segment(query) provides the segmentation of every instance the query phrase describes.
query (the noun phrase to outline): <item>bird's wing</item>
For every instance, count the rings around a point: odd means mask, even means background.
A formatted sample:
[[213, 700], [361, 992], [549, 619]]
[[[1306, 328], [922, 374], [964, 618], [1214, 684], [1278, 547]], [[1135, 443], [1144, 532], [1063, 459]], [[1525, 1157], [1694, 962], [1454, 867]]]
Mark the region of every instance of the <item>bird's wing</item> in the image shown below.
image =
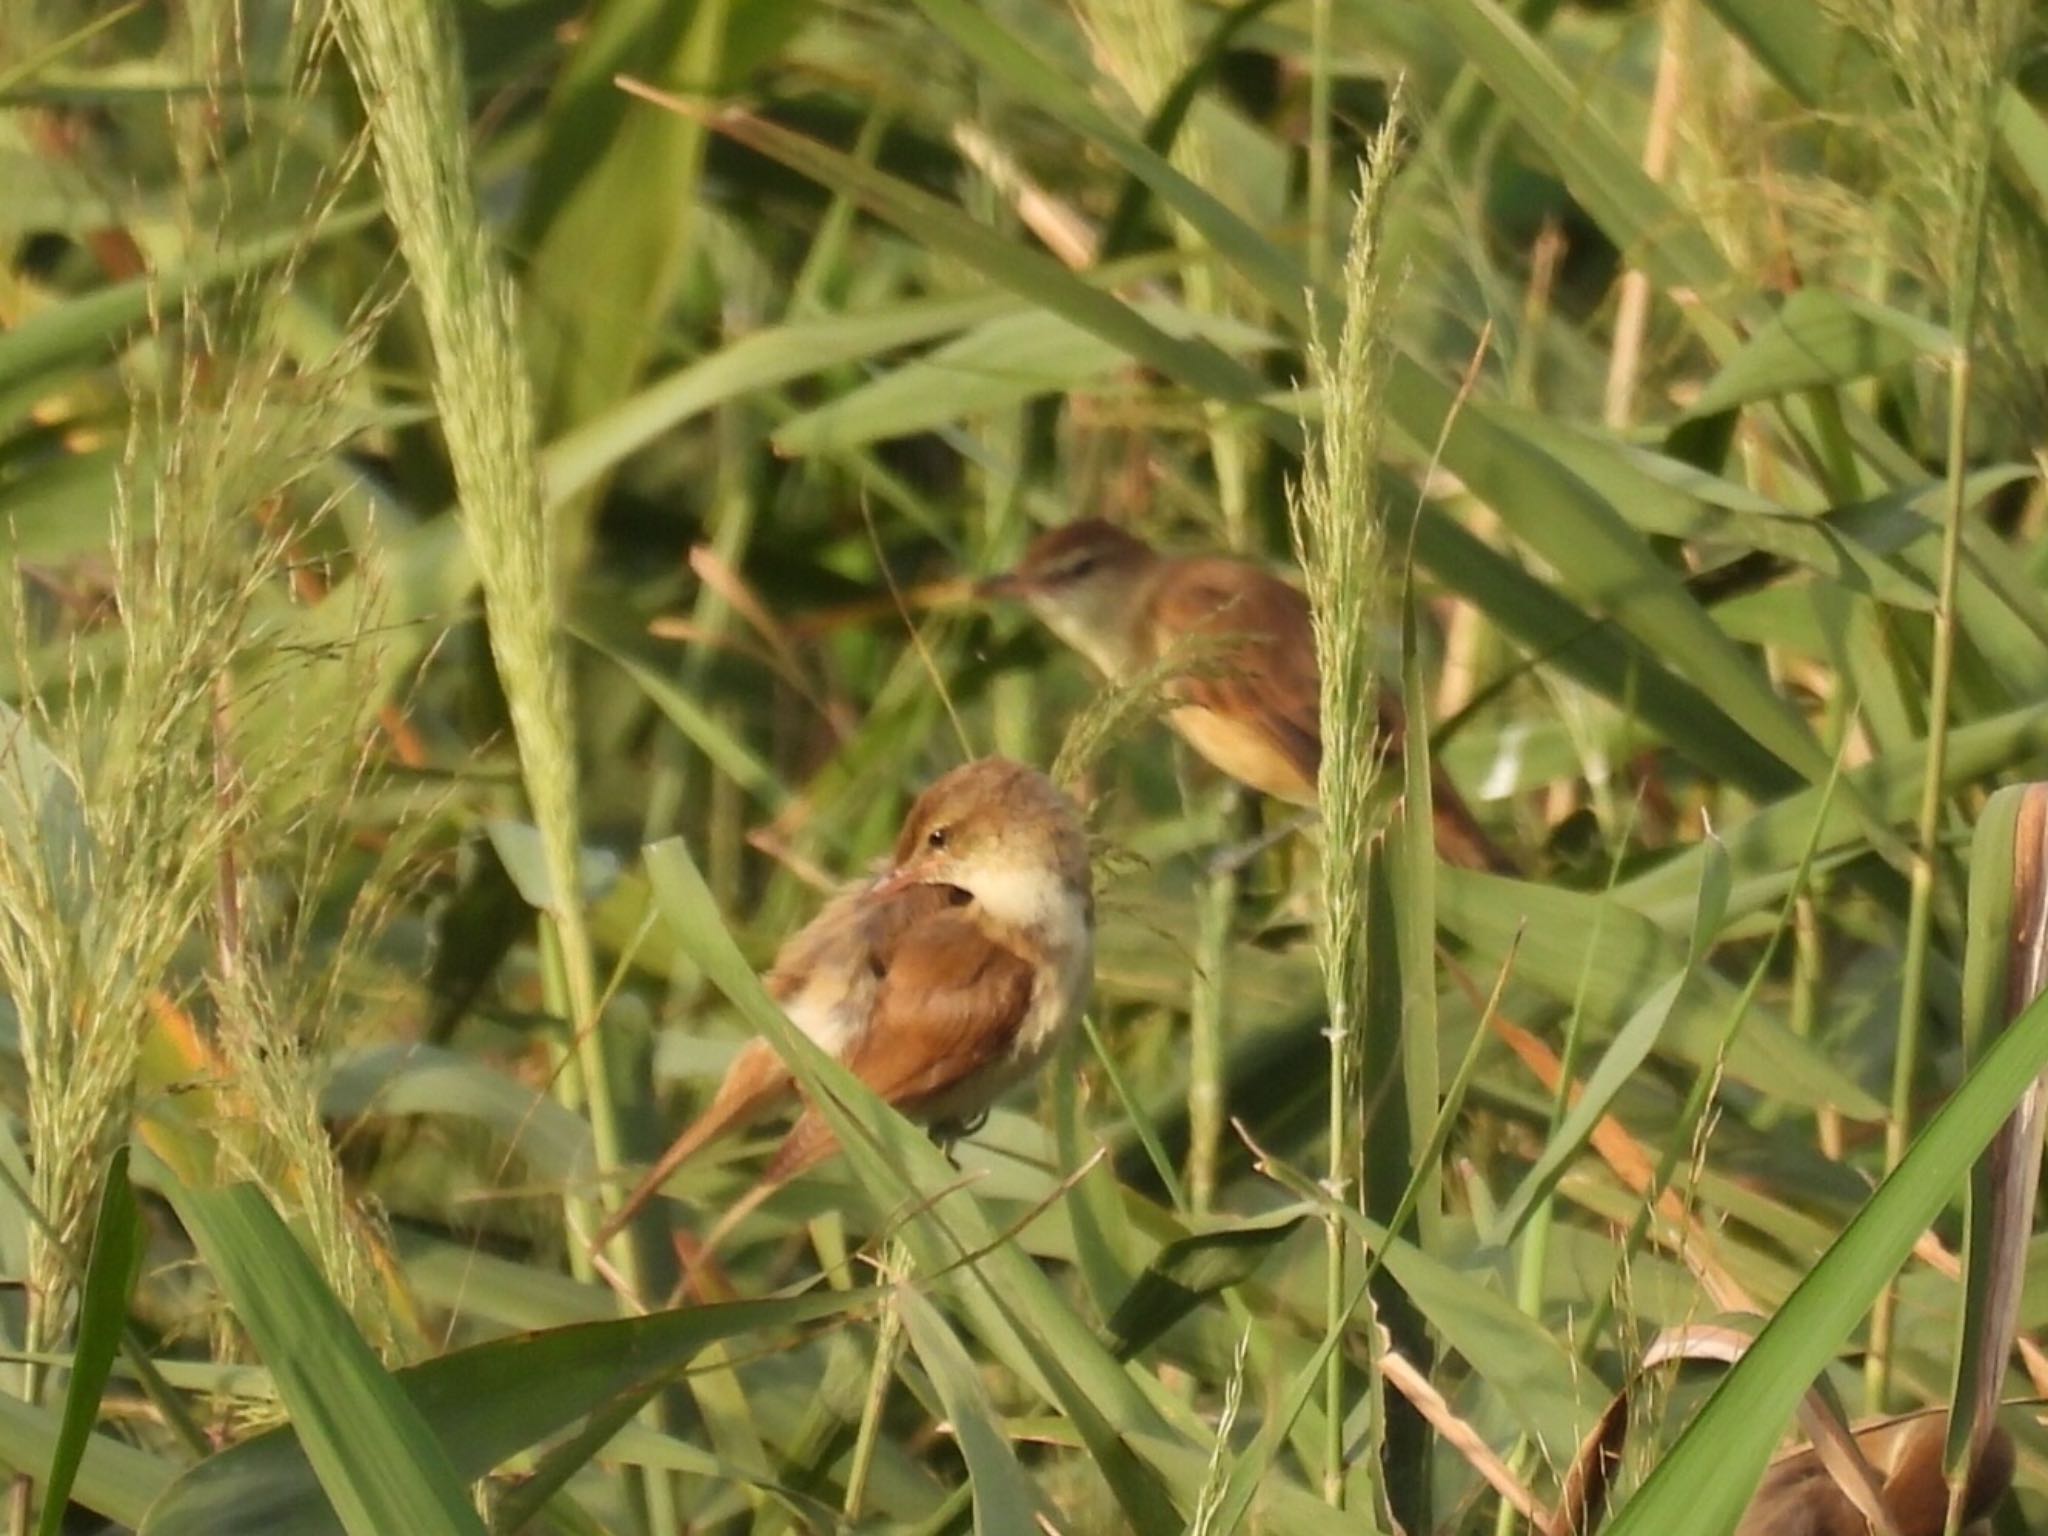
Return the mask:
[[873, 880], [853, 886], [834, 897], [804, 929], [785, 942], [765, 980], [766, 989], [790, 1017], [820, 1047], [841, 1058], [870, 1018], [874, 990], [901, 935], [924, 917], [946, 908], [952, 898], [945, 887], [915, 886], [878, 896]]
[[[1004, 1057], [1027, 1016], [1033, 997], [1035, 969], [1029, 961], [991, 938], [967, 911], [948, 907], [904, 926], [896, 935], [877, 989], [871, 1020], [844, 1060], [849, 1070], [882, 1099], [913, 1116]], [[820, 1161], [836, 1147], [836, 1139], [814, 1109], [806, 1109], [765, 1174], [771, 1182], [789, 1178]]]
[[[1313, 791], [1321, 764], [1320, 686], [1310, 609], [1302, 593], [1267, 572], [1238, 560], [1212, 557], [1179, 561], [1168, 578], [1160, 582], [1149, 607], [1154, 655], [1164, 655], [1180, 635], [1213, 636], [1229, 641], [1215, 664], [1175, 680], [1170, 690], [1175, 699], [1231, 719], [1252, 722]], [[1432, 776], [1435, 841], [1444, 858], [1465, 867], [1512, 873], [1515, 867], [1481, 826], [1454, 783], [1437, 763]], [[1401, 750], [1406, 726], [1397, 688], [1381, 687], [1378, 699], [1379, 751], [1390, 754]]]
[[1251, 721], [1312, 785], [1320, 764], [1320, 688], [1309, 608], [1301, 592], [1255, 566], [1225, 558], [1192, 558], [1178, 562], [1152, 593], [1148, 615], [1154, 655], [1165, 658], [1184, 635], [1223, 641], [1222, 653], [1212, 659], [1193, 656], [1194, 670], [1174, 680], [1170, 691], [1176, 699], [1230, 718]]
[[[1855, 1428], [1858, 1449], [1877, 1475], [1886, 1512], [1901, 1536], [1936, 1536], [1945, 1528], [1948, 1496], [1943, 1466], [1948, 1419], [1939, 1410], [1923, 1410]], [[1869, 1523], [1810, 1446], [1775, 1460], [1737, 1529], [1737, 1536], [1865, 1536]], [[1966, 1526], [1985, 1516], [2003, 1496], [2012, 1478], [2014, 1450], [2010, 1436], [1996, 1428], [1970, 1473], [1964, 1502]]]
[[[764, 981], [768, 991], [799, 1027], [824, 1049], [842, 1056], [858, 1041], [873, 1017], [875, 998], [894, 952], [922, 918], [948, 909], [953, 898], [945, 887], [912, 887], [879, 898], [868, 881], [842, 890], [801, 930], [785, 942]], [[599, 1245], [644, 1205], [677, 1169], [708, 1145], [782, 1110], [797, 1098], [794, 1081], [778, 1054], [765, 1040], [754, 1039], [735, 1058], [711, 1103], [676, 1139], [599, 1233]]]
[[997, 1061], [1008, 1050], [1028, 1012], [1034, 989], [1035, 968], [1015, 951], [991, 938], [981, 924], [965, 910], [948, 909], [909, 929], [892, 953], [877, 996], [874, 1020], [847, 1063], [868, 1087], [893, 1105], [912, 1109]]

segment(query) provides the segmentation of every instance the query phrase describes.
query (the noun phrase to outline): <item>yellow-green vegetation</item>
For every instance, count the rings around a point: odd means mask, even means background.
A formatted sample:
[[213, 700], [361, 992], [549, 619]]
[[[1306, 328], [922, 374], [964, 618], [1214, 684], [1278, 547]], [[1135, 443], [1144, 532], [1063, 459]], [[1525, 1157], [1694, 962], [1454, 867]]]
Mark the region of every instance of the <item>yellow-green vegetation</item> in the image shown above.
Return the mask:
[[[10, 0], [0, 19], [0, 1225], [0, 1525], [6, 1533], [747, 1533], [1768, 1535], [1746, 1511], [1775, 1451], [1805, 1435], [1834, 1448], [1820, 1494], [1872, 1508], [1888, 1470], [1860, 1465], [1841, 1423], [1950, 1403], [1949, 1467], [2015, 1450], [1995, 1532], [2048, 1520], [2048, 1431], [2005, 1398], [2047, 1391], [2032, 1214], [2048, 1047], [2042, 898], [2048, 777], [2047, 116], [2035, 10], [2017, 0], [938, 0], [836, 5], [810, 0]], [[755, 978], [834, 885], [872, 870], [926, 782], [992, 751], [1044, 766], [1083, 801], [1096, 852], [1097, 978], [1086, 1026], [948, 1151], [791, 1032]], [[1108, 689], [1019, 605], [974, 595], [1042, 529], [1084, 516], [1283, 570], [1305, 593], [1320, 676], [1320, 816], [1226, 785], [1160, 719], [1189, 690], [1259, 689], [1223, 634], [1196, 635]], [[780, 1049], [848, 1149], [743, 1213], [710, 1263], [695, 1248], [755, 1182], [764, 1135], [706, 1151], [596, 1254], [590, 1238], [755, 1032]], [[1432, 856], [1456, 787], [1512, 871]]]

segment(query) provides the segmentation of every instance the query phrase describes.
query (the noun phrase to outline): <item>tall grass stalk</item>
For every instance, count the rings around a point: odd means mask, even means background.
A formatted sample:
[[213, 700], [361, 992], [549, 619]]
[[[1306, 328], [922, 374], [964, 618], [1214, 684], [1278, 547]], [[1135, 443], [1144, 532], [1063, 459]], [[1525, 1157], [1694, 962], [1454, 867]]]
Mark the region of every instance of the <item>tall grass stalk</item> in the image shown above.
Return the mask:
[[[535, 451], [533, 390], [518, 346], [514, 296], [491, 247], [472, 187], [466, 119], [444, 10], [434, 6], [388, 6], [376, 0], [342, 0], [334, 12], [339, 39], [365, 104], [386, 204], [420, 302], [435, 357], [433, 393], [459, 496], [461, 523], [481, 577], [491, 650], [510, 712], [526, 794], [540, 833], [553, 899], [549, 917], [559, 936], [581, 1079], [601, 1163], [616, 1164], [623, 1151], [597, 1023], [597, 986], [578, 872], [577, 770], [564, 655], [557, 622], [561, 601], [549, 507], [542, 490]], [[631, 1284], [638, 1269], [627, 1244], [617, 1260]]]
[[[848, 1522], [858, 1522], [863, 1508], [888, 1398], [903, 1340], [903, 1317], [893, 1297], [885, 1303], [878, 1326], [873, 1361], [851, 1456], [841, 1509]], [[898, 1282], [908, 1279], [913, 1257], [901, 1239], [892, 1241], [883, 1259], [883, 1271]]]
[[[1606, 383], [1603, 415], [1609, 426], [1624, 430], [1632, 420], [1652, 297], [1650, 274], [1633, 267], [1622, 276]], [[1663, 181], [1669, 168], [1687, 64], [1683, 33], [1689, 10], [1668, 0], [1661, 10], [1659, 56], [1642, 157], [1643, 172], [1654, 181]]]
[[[1900, 976], [1898, 1026], [1886, 1143], [1886, 1169], [1898, 1166], [1912, 1137], [1912, 1098], [1921, 1058], [1933, 916], [1946, 797], [1944, 790], [1958, 624], [1957, 601], [1977, 327], [1981, 308], [1997, 106], [2030, 14], [2021, 0], [1916, 0], [1899, 4], [1848, 0], [1842, 11], [1890, 63], [1908, 107], [1898, 126], [1911, 140], [1900, 160], [1911, 167], [1910, 205], [1930, 210], [1923, 234], [1934, 269], [1946, 286], [1951, 337], [1942, 542], [1934, 621], [1925, 758], [1910, 875], [1908, 920]], [[1888, 1286], [1874, 1309], [1866, 1385], [1871, 1409], [1880, 1410], [1889, 1395], [1896, 1293]]]
[[[387, 208], [418, 297], [434, 356], [433, 394], [458, 493], [460, 521], [481, 580], [490, 647], [511, 719], [526, 796], [539, 832], [552, 900], [546, 918], [555, 940], [574, 1041], [561, 1065], [562, 1087], [588, 1109], [599, 1175], [623, 1162], [627, 1152], [599, 1021], [599, 991], [581, 884], [577, 762], [560, 619], [562, 600], [557, 534], [536, 461], [534, 393], [521, 352], [514, 291], [499, 266], [477, 204], [469, 157], [469, 136], [448, 12], [437, 6], [389, 5], [380, 0], [341, 0], [333, 12], [337, 34], [365, 106]], [[581, 1239], [617, 1201], [617, 1192], [601, 1181], [595, 1209], [575, 1191], [565, 1197], [572, 1264], [583, 1264]], [[681, 1528], [670, 1476], [650, 1468], [642, 1480], [651, 1525], [657, 1532]], [[648, 1289], [634, 1231], [616, 1239], [608, 1256], [627, 1292], [641, 1297]]]
[[[1383, 819], [1374, 795], [1380, 768], [1379, 714], [1373, 635], [1386, 585], [1386, 539], [1377, 503], [1376, 463], [1388, 360], [1389, 299], [1380, 272], [1381, 232], [1399, 132], [1398, 97], [1364, 164], [1341, 277], [1346, 312], [1332, 351], [1320, 317], [1314, 317], [1307, 360], [1324, 412], [1289, 507], [1310, 603], [1320, 676], [1323, 750], [1317, 792], [1325, 831], [1317, 940], [1328, 1014], [1329, 1080], [1326, 1183], [1332, 1200], [1346, 1200], [1354, 1190], [1355, 1069], [1367, 998], [1366, 935], [1370, 851]], [[1342, 1358], [1333, 1352], [1325, 1380], [1324, 1495], [1331, 1504], [1341, 1503], [1345, 1480]], [[1326, 1326], [1334, 1332], [1345, 1327], [1345, 1232], [1335, 1215], [1328, 1224], [1325, 1285]]]

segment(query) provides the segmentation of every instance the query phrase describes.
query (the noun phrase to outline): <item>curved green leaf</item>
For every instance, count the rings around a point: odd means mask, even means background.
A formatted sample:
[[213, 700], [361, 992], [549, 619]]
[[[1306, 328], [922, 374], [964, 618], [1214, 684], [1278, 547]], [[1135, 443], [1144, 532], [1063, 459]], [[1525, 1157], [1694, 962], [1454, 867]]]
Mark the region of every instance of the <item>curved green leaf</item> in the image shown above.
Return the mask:
[[[871, 1302], [873, 1292], [853, 1290], [697, 1307], [521, 1334], [452, 1353], [392, 1374], [414, 1420], [446, 1451], [449, 1465], [460, 1479], [479, 1479], [525, 1448], [561, 1431], [613, 1399], [680, 1367], [712, 1343], [749, 1333], [786, 1328], [844, 1314]], [[179, 1478], [150, 1509], [143, 1536], [331, 1536], [339, 1527], [323, 1500], [309, 1449], [289, 1424], [247, 1440], [208, 1459]]]
[[109, 1167], [103, 1187], [80, 1301], [74, 1357], [66, 1389], [61, 1429], [44, 1488], [37, 1536], [56, 1536], [97, 1418], [101, 1399], [126, 1327], [128, 1303], [144, 1257], [141, 1215], [128, 1176], [129, 1149], [118, 1149]]
[[1897, 1168], [1887, 1177], [1759, 1335], [1754, 1344], [1607, 1529], [1606, 1536], [1658, 1536], [1680, 1529], [1698, 1536], [1726, 1536], [1743, 1513], [1798, 1402], [1831, 1360], [1917, 1241], [1958, 1192], [1969, 1168], [2023, 1092], [2048, 1065], [2048, 995], [2043, 995], [1995, 1041], [1921, 1133]]
[[[446, 1451], [420, 1413], [374, 1356], [295, 1238], [253, 1185], [209, 1190], [193, 1189], [171, 1178], [165, 1189], [204, 1259], [269, 1368], [320, 1489], [348, 1536], [483, 1536], [484, 1528]], [[225, 1536], [230, 1527], [215, 1523], [203, 1528], [214, 1536]], [[163, 1529], [153, 1513], [146, 1529]], [[282, 1533], [283, 1526], [246, 1528]], [[196, 1478], [216, 1457], [187, 1476]]]

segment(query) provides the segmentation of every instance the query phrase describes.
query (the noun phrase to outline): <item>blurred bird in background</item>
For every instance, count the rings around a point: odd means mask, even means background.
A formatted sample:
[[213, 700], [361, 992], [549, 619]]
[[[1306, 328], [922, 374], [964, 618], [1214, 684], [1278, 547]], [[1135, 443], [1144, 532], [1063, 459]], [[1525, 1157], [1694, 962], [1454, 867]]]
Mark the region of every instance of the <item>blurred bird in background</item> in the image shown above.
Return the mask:
[[[1126, 682], [1180, 649], [1207, 646], [1215, 653], [1168, 683], [1169, 723], [1196, 753], [1239, 783], [1294, 805], [1314, 806], [1322, 752], [1319, 674], [1309, 606], [1303, 593], [1256, 565], [1230, 556], [1169, 556], [1108, 521], [1091, 517], [1048, 531], [1034, 540], [1015, 569], [981, 583], [983, 596], [1019, 598], [1058, 636], [1113, 683]], [[1442, 858], [1465, 867], [1508, 873], [1514, 865], [1481, 827], [1454, 784], [1437, 766], [1432, 775], [1434, 834]], [[1399, 698], [1383, 688], [1380, 699], [1380, 731], [1385, 751], [1399, 751], [1406, 729]]]

